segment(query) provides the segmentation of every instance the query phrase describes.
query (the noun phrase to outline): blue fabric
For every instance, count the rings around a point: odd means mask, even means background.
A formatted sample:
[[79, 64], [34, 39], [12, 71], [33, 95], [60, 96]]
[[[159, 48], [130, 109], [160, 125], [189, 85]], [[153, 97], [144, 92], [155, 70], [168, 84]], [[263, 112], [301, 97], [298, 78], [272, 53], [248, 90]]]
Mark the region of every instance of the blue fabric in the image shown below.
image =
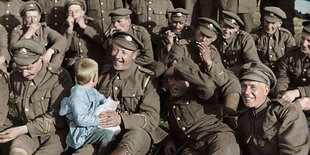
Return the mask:
[[106, 98], [102, 95], [94, 88], [89, 88], [78, 84], [71, 88], [71, 95], [62, 99], [61, 103], [61, 107], [59, 113], [62, 116], [66, 115], [69, 121], [69, 126], [70, 130], [66, 138], [66, 144], [73, 148], [77, 149], [85, 143], [85, 139], [94, 129], [98, 128], [99, 124], [99, 117], [94, 113], [97, 107], [105, 102]]

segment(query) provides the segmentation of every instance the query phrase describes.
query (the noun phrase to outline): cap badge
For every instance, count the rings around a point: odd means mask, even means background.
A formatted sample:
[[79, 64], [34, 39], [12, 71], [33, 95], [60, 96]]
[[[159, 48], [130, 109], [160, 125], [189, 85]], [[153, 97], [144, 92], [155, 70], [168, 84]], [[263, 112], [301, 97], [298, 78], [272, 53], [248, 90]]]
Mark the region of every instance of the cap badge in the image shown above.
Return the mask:
[[213, 24], [209, 24], [207, 27], [210, 29], [213, 29], [214, 28]]
[[132, 37], [131, 36], [127, 36], [125, 37], [126, 41], [132, 41]]
[[182, 13], [179, 12], [175, 15], [179, 16], [182, 16]]
[[272, 17], [275, 16], [274, 13], [270, 13], [271, 18]]
[[27, 54], [27, 50], [24, 48], [23, 48], [18, 52], [21, 52], [19, 53], [23, 55]]
[[30, 7], [34, 7], [34, 4], [29, 4], [31, 5], [27, 5]]

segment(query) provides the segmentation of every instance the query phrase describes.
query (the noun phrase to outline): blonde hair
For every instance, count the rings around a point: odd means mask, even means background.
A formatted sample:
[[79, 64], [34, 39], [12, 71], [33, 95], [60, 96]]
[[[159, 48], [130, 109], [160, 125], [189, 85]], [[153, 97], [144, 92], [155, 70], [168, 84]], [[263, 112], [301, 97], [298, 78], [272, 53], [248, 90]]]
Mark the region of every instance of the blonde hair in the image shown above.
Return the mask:
[[88, 83], [94, 78], [97, 73], [98, 75], [98, 64], [93, 60], [89, 58], [82, 58], [84, 59], [80, 59], [75, 65], [75, 74], [76, 82], [81, 85], [84, 85]]

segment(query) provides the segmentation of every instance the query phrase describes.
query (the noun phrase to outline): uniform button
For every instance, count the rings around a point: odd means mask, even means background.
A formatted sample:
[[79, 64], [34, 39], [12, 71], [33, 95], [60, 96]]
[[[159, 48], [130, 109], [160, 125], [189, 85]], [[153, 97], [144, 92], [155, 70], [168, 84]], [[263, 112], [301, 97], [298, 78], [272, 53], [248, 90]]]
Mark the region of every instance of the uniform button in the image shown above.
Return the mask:
[[184, 131], [187, 129], [184, 127], [180, 128]]
[[226, 67], [228, 69], [231, 67]]
[[9, 28], [9, 25], [6, 25], [7, 28]]
[[54, 23], [55, 26], [59, 25], [57, 24], [59, 23]]
[[263, 148], [264, 147], [264, 143], [262, 143], [259, 145]]
[[77, 38], [78, 37], [81, 35], [77, 34]]
[[8, 16], [7, 18], [6, 16], [5, 20], [9, 20]]
[[159, 13], [162, 14], [162, 12]]
[[180, 117], [175, 118], [179, 121], [180, 119]]
[[50, 70], [52, 70], [52, 67], [50, 66], [47, 68]]
[[10, 7], [10, 4], [7, 4], [8, 7]]
[[141, 66], [138, 66], [138, 69], [141, 69]]
[[28, 98], [30, 98], [30, 95], [27, 95]]
[[272, 49], [272, 46], [269, 46], [269, 49]]
[[34, 86], [34, 83], [32, 82], [31, 81], [30, 86]]
[[101, 10], [101, 13], [104, 13], [104, 10]]
[[188, 135], [187, 134], [187, 138], [190, 138], [192, 136]]
[[223, 51], [224, 55], [226, 52], [227, 51]]
[[11, 12], [7, 10], [6, 13], [7, 14], [9, 14]]
[[173, 106], [173, 109], [176, 109], [176, 106]]
[[189, 102], [187, 100], [186, 105], [189, 105]]
[[134, 97], [135, 97], [135, 94], [131, 95]]
[[302, 70], [305, 72], [308, 70], [306, 69]]
[[103, 21], [106, 19], [102, 18]]
[[198, 63], [199, 66], [201, 66], [201, 63]]
[[223, 45], [227, 45], [227, 43], [225, 42], [223, 42]]
[[44, 97], [39, 98], [42, 100], [44, 100]]
[[232, 53], [235, 55], [235, 52]]
[[28, 108], [25, 108], [25, 112], [28, 112], [29, 111]]
[[283, 50], [284, 50], [284, 48], [280, 48]]
[[149, 20], [151, 20], [151, 17], [148, 17]]
[[149, 28], [151, 28], [151, 25], [148, 25]]
[[79, 56], [82, 58], [84, 58], [84, 56]]
[[306, 59], [306, 62], [309, 62], [309, 59]]
[[222, 61], [226, 63], [227, 61], [228, 60], [224, 60]]
[[83, 50], [80, 50], [81, 53], [83, 53]]
[[77, 44], [80, 46], [83, 44], [80, 42]]
[[275, 68], [275, 66], [273, 65], [270, 67]]
[[118, 87], [113, 88], [117, 91], [118, 89]]
[[28, 122], [31, 122], [31, 120], [28, 120]]
[[149, 5], [150, 4], [153, 2], [149, 1]]
[[101, 2], [101, 6], [102, 5], [105, 3]]
[[54, 10], [57, 10], [57, 7], [54, 7]]
[[270, 55], [270, 59], [271, 58], [274, 56]]
[[149, 12], [150, 11], [153, 9], [149, 8]]
[[306, 78], [303, 78], [302, 81], [306, 81]]
[[118, 76], [115, 78], [119, 80], [121, 78]]
[[57, 17], [57, 14], [55, 14], [54, 17]]

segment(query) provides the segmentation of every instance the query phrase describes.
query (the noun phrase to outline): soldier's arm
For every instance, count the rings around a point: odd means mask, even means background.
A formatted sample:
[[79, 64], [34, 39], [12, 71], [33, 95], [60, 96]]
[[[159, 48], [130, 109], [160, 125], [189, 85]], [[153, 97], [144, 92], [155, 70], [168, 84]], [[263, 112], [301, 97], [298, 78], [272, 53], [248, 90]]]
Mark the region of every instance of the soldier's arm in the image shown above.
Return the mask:
[[[154, 129], [158, 126], [159, 116], [160, 107], [159, 96], [157, 92], [156, 92], [158, 85], [157, 81], [155, 77], [149, 76], [149, 80], [146, 80], [144, 84], [146, 87], [143, 95], [140, 100], [139, 111], [135, 113], [125, 114], [127, 113], [121, 113], [120, 115], [122, 120], [123, 126], [125, 129], [129, 129], [135, 127], [139, 127], [145, 129], [146, 131], [150, 131]], [[132, 103], [135, 104], [139, 104], [139, 103]]]
[[147, 65], [154, 61], [154, 56], [152, 46], [151, 39], [150, 35], [146, 29], [142, 28], [140, 33], [141, 37], [141, 40], [139, 40], [143, 43], [144, 47], [144, 50], [142, 51], [140, 51], [139, 55], [136, 57], [135, 61], [138, 65], [143, 66], [143, 65]]
[[98, 23], [94, 20], [91, 20], [84, 30], [84, 35], [88, 36], [89, 38], [95, 42], [98, 46], [99, 47], [103, 47], [104, 41], [105, 36], [102, 34]]
[[290, 83], [288, 75], [288, 60], [289, 58], [287, 54], [283, 56], [280, 60], [279, 66], [278, 68], [278, 72], [276, 76], [277, 76], [277, 84], [275, 88], [275, 93], [277, 94], [285, 92], [288, 88], [289, 83]]
[[[6, 30], [5, 29], [1, 24], [0, 27], [0, 35], [1, 33], [0, 40], [0, 57], [3, 57], [5, 59], [3, 63], [4, 63], [8, 64], [10, 60], [10, 55], [8, 51], [8, 38], [6, 34], [7, 34]], [[0, 60], [0, 65], [2, 64]]]
[[67, 39], [67, 47], [65, 51], [66, 52], [69, 50], [72, 42], [74, 32], [71, 33], [67, 31], [68, 27], [68, 24], [63, 24], [60, 31], [60, 34]]
[[288, 33], [288, 37], [286, 41], [285, 42], [286, 51], [292, 47], [296, 46], [296, 42], [294, 38], [291, 33]]
[[10, 35], [9, 46], [11, 46], [16, 42], [21, 39], [22, 35], [22, 30], [20, 30], [21, 26], [22, 25], [20, 25], [16, 27], [12, 30]]
[[255, 43], [253, 39], [250, 35], [244, 35], [244, 38], [242, 39], [243, 45], [242, 50], [243, 48], [243, 55], [244, 63], [253, 62], [253, 61], [256, 62], [261, 62], [259, 58], [257, 53], [257, 49]]
[[56, 129], [59, 128], [63, 128], [67, 125], [66, 124], [65, 118], [60, 116], [59, 113], [61, 101], [64, 97], [69, 96], [71, 87], [73, 86], [73, 83], [70, 76], [68, 72], [62, 69], [61, 69], [58, 77], [57, 82], [53, 83], [51, 90], [50, 97], [49, 106], [45, 113], [36, 117], [34, 120], [30, 121], [26, 124], [28, 128], [28, 131], [31, 137], [34, 137], [47, 135], [51, 133], [55, 133]]
[[61, 35], [56, 31], [48, 27], [46, 27], [48, 42], [53, 44], [50, 48], [55, 50], [53, 51], [55, 51], [53, 56], [50, 63], [61, 64], [65, 53], [68, 47], [68, 43], [66, 38]]
[[290, 104], [284, 107], [283, 109], [284, 109], [280, 115], [280, 120], [281, 124], [279, 130], [277, 134], [278, 142], [278, 146], [280, 154], [307, 154], [309, 150], [309, 144], [310, 146], [309, 138], [309, 134], [307, 121], [305, 116], [303, 112], [302, 111], [300, 104], [297, 104], [293, 103], [295, 104]]

